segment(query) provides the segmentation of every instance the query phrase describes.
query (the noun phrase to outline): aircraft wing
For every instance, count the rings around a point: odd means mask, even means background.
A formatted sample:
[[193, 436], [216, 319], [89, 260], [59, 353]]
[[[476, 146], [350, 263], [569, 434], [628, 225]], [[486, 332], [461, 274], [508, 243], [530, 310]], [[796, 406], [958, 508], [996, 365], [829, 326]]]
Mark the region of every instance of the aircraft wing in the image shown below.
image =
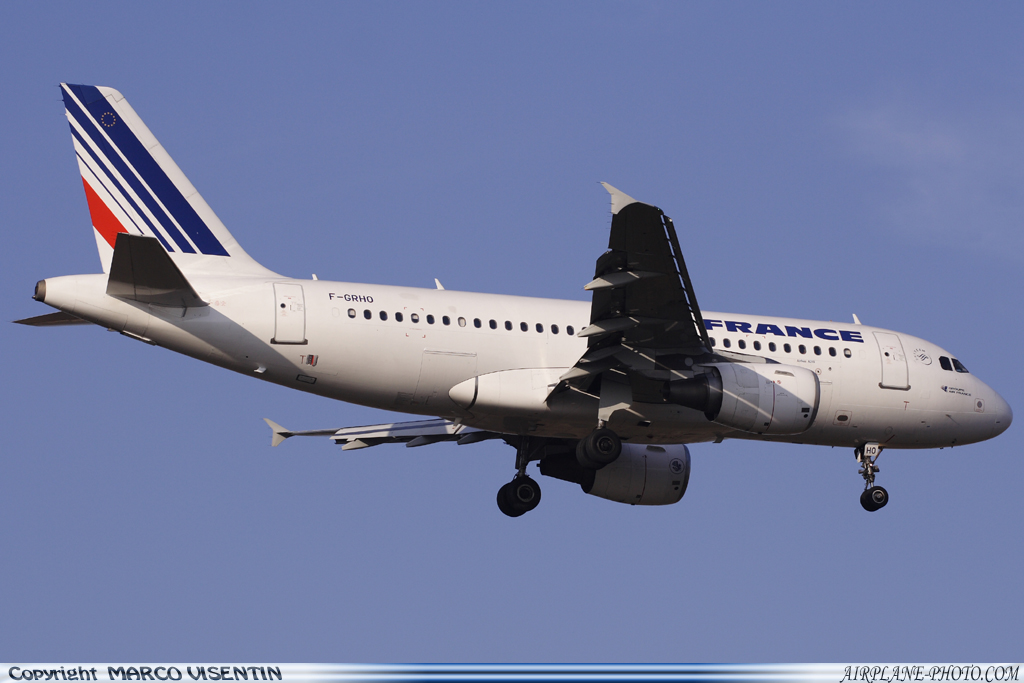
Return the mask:
[[276, 446], [286, 439], [295, 436], [327, 436], [337, 444], [342, 444], [342, 450], [353, 450], [388, 443], [405, 443], [407, 447], [416, 447], [444, 441], [456, 441], [461, 445], [502, 437], [499, 433], [485, 431], [465, 426], [442, 418], [426, 420], [334, 429], [299, 431], [290, 431], [268, 419], [263, 418], [272, 429], [272, 446]]
[[596, 378], [609, 371], [629, 375], [635, 396], [643, 381], [631, 376], [635, 374], [652, 379], [668, 379], [673, 362], [711, 354], [712, 350], [672, 221], [659, 208], [639, 202], [606, 183], [602, 183], [611, 196], [613, 214], [608, 250], [597, 261], [594, 280], [584, 287], [593, 293], [590, 325], [578, 334], [588, 339], [588, 350], [572, 369], [565, 373], [554, 393], [568, 385], [586, 391]]

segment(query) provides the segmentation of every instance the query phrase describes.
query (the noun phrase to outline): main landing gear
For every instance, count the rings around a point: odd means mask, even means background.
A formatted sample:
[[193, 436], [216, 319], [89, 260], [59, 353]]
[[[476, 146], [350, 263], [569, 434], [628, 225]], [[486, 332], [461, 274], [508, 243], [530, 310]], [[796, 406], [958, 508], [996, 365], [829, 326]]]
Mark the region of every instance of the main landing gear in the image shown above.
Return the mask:
[[577, 444], [576, 456], [580, 465], [587, 469], [598, 470], [613, 462], [619, 457], [622, 448], [621, 439], [610, 429], [603, 427], [599, 427]]
[[[497, 494], [497, 505], [501, 512], [510, 517], [518, 517], [536, 508], [542, 498], [539, 484], [526, 473], [526, 467], [530, 463], [553, 453], [557, 456], [568, 455], [568, 444], [536, 437], [521, 436], [514, 440], [510, 437], [506, 442], [517, 448], [516, 465], [517, 473], [513, 479], [501, 487]], [[621, 439], [611, 430], [604, 427], [599, 427], [580, 441], [576, 448], [576, 458], [579, 465], [592, 473], [606, 466], [619, 457], [622, 449]]]
[[874, 464], [880, 455], [882, 448], [876, 443], [869, 443], [855, 449], [855, 456], [861, 467], [859, 474], [865, 479], [865, 489], [860, 497], [860, 503], [865, 510], [871, 512], [879, 510], [887, 504], [889, 497], [885, 488], [874, 485], [875, 475], [879, 471], [879, 467]]
[[544, 450], [544, 440], [536, 438], [532, 439], [528, 436], [521, 436], [517, 445], [516, 465], [517, 473], [511, 482], [507, 483], [500, 488], [497, 494], [497, 504], [500, 511], [510, 517], [518, 517], [536, 508], [541, 498], [541, 490], [539, 484], [526, 474], [526, 466], [533, 460], [539, 460]]

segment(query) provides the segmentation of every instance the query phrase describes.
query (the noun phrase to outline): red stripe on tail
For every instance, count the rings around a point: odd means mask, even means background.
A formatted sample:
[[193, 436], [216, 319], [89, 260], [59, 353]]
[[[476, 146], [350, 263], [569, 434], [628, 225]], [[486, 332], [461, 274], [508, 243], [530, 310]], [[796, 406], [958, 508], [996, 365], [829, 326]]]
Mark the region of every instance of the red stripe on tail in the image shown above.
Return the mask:
[[93, 226], [110, 246], [114, 247], [117, 233], [127, 232], [126, 228], [121, 224], [102, 200], [83, 178], [83, 183]]

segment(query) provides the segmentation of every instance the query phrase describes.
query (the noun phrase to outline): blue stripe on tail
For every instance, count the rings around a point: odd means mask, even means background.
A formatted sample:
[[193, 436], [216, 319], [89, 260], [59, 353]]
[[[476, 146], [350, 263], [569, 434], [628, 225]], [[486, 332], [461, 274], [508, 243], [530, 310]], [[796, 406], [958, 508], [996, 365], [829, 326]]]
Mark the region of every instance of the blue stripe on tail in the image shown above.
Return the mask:
[[[155, 228], [150, 220], [126, 191], [119, 181], [113, 176], [105, 164], [85, 141], [74, 126], [70, 126], [73, 137], [78, 140], [102, 173], [104, 177], [97, 176], [97, 181], [101, 183], [121, 209], [128, 216], [140, 233], [145, 234], [134, 221], [118, 200], [118, 194], [128, 203], [149, 229], [150, 233], [156, 237], [168, 252], [173, 252], [174, 248], [168, 243], [160, 231]], [[107, 186], [108, 183], [117, 190], [116, 194]]]
[[146, 189], [95, 129], [98, 124], [131, 164], [163, 205], [203, 254], [229, 256], [227, 251], [127, 125], [112, 111], [106, 100], [95, 86], [66, 85], [85, 106], [91, 119], [87, 125], [82, 119], [85, 114], [65, 92], [64, 100], [67, 108], [89, 134], [93, 140], [159, 220], [183, 252], [191, 253], [195, 252], [170, 220], [164, 220], [165, 213]]

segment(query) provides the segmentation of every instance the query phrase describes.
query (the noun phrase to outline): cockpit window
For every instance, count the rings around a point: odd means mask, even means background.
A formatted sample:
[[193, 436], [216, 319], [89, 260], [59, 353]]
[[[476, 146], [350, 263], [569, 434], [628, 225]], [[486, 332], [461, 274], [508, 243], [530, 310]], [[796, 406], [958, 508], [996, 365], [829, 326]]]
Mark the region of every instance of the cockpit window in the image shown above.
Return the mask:
[[940, 365], [942, 369], [948, 371], [952, 371], [952, 368], [949, 357], [941, 356], [939, 359]]
[[961, 362], [954, 358], [953, 357], [952, 362], [953, 366], [956, 372], [960, 373], [969, 374], [969, 372], [966, 368]]

